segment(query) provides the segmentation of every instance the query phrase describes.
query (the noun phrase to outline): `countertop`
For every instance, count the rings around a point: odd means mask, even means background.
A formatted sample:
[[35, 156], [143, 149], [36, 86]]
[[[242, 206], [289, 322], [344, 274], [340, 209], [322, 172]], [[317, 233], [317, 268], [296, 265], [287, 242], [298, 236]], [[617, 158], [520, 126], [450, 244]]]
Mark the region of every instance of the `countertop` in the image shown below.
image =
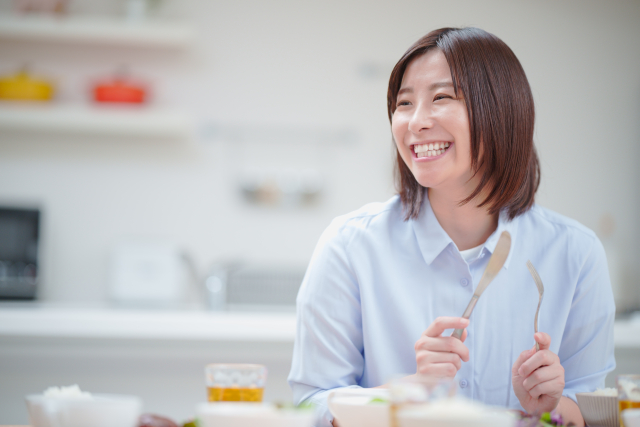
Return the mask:
[[[291, 342], [295, 339], [296, 320], [294, 312], [214, 312], [201, 310], [133, 309], [106, 307], [86, 307], [30, 303], [9, 304], [3, 302], [0, 306], [0, 336], [135, 339], [152, 339], [206, 341], [211, 340], [244, 341]], [[614, 331], [614, 340], [616, 348], [640, 348], [640, 315], [623, 320], [616, 321]]]
[[19, 304], [2, 303], [0, 307], [0, 336], [133, 339], [154, 339], [204, 341], [208, 340], [294, 342], [296, 325], [295, 313], [271, 312], [216, 312], [199, 310], [141, 309], [131, 309], [104, 307], [83, 307], [58, 305], [17, 303]]

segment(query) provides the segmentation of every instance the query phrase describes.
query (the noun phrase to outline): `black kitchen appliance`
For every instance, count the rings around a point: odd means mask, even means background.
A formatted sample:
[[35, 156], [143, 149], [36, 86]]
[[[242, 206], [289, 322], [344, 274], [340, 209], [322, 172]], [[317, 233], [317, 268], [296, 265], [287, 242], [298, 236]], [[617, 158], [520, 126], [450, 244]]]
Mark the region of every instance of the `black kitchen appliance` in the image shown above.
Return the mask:
[[0, 207], [0, 299], [35, 299], [38, 280], [38, 246], [40, 214], [39, 210], [8, 207]]

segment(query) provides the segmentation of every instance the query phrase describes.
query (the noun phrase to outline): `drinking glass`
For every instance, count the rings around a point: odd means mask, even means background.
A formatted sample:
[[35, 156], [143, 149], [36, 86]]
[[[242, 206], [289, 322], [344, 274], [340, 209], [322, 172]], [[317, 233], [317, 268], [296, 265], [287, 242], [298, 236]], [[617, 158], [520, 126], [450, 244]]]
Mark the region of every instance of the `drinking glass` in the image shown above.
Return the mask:
[[234, 401], [261, 402], [263, 398], [263, 393], [267, 376], [267, 370], [264, 365], [254, 364], [219, 364], [210, 364], [205, 367], [205, 373], [208, 402], [223, 401]]
[[616, 378], [616, 382], [618, 391], [618, 402], [620, 426], [624, 427], [624, 424], [622, 415], [622, 411], [633, 408], [640, 408], [640, 375], [620, 375]]

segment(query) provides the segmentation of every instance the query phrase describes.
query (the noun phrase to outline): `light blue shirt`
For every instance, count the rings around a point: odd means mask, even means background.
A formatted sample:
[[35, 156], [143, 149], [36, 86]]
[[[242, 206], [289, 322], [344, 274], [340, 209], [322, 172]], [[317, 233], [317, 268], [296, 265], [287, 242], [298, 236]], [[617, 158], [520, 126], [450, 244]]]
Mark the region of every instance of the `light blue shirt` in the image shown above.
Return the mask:
[[565, 395], [575, 400], [575, 393], [590, 391], [603, 387], [606, 374], [615, 368], [613, 332], [615, 310], [604, 249], [594, 233], [577, 222], [536, 205], [532, 209], [510, 221], [501, 213], [496, 231], [488, 238], [478, 256], [467, 264], [452, 240], [439, 224], [426, 196], [418, 218], [404, 221], [399, 197], [395, 196], [385, 203], [368, 204], [359, 210], [335, 219], [324, 232], [315, 250], [297, 299], [297, 332], [289, 381], [297, 404], [308, 400], [318, 405], [323, 417], [320, 425], [328, 425], [332, 417], [326, 408], [327, 393], [341, 387], [376, 387], [401, 374], [416, 373], [414, 344], [437, 316], [461, 316], [470, 300], [502, 231], [509, 231], [512, 238], [511, 250], [503, 268], [480, 298], [471, 317], [466, 342], [470, 358], [456, 374], [460, 395], [494, 405], [522, 409], [511, 385], [511, 367], [521, 352], [535, 346], [533, 324], [538, 301], [538, 291], [526, 267], [526, 261], [531, 260], [541, 277], [545, 287], [538, 328], [551, 336], [551, 350], [558, 355], [565, 370]]

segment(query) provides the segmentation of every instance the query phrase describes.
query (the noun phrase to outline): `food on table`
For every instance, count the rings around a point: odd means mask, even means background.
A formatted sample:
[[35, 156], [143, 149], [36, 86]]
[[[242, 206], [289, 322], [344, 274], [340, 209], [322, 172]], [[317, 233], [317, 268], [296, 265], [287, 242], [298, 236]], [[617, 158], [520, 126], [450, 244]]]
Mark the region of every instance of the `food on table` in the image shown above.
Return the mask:
[[205, 379], [207, 391], [207, 398], [208, 402], [224, 401], [247, 402], [262, 402], [264, 389], [266, 384], [267, 370], [264, 365], [254, 364], [236, 364], [215, 363], [205, 366]]
[[151, 414], [142, 414], [139, 418], [138, 427], [179, 427], [176, 423], [170, 419], [159, 415]]
[[237, 401], [258, 402], [262, 402], [264, 388], [251, 388], [231, 387], [227, 388], [215, 387], [207, 387], [208, 393], [208, 399], [210, 402], [217, 401]]
[[66, 398], [70, 398], [93, 399], [91, 393], [81, 390], [77, 384], [69, 386], [65, 386], [59, 387], [55, 386], [47, 388], [43, 393], [43, 397]]
[[624, 427], [624, 423], [621, 416], [623, 411], [629, 409], [640, 409], [640, 375], [621, 375], [617, 377], [618, 397], [618, 406], [620, 423], [621, 427]]
[[617, 390], [609, 388], [607, 389], [599, 389], [593, 392], [576, 393], [577, 404], [584, 419], [587, 425], [593, 426], [610, 427], [619, 427], [618, 405], [617, 398]]
[[564, 425], [561, 415], [555, 411], [543, 413], [541, 416], [530, 415], [520, 411], [521, 416], [516, 425], [516, 427], [563, 427]]
[[618, 392], [616, 388], [606, 388], [602, 389], [598, 389], [592, 393], [592, 395], [599, 396], [605, 396], [616, 397], [618, 396]]

